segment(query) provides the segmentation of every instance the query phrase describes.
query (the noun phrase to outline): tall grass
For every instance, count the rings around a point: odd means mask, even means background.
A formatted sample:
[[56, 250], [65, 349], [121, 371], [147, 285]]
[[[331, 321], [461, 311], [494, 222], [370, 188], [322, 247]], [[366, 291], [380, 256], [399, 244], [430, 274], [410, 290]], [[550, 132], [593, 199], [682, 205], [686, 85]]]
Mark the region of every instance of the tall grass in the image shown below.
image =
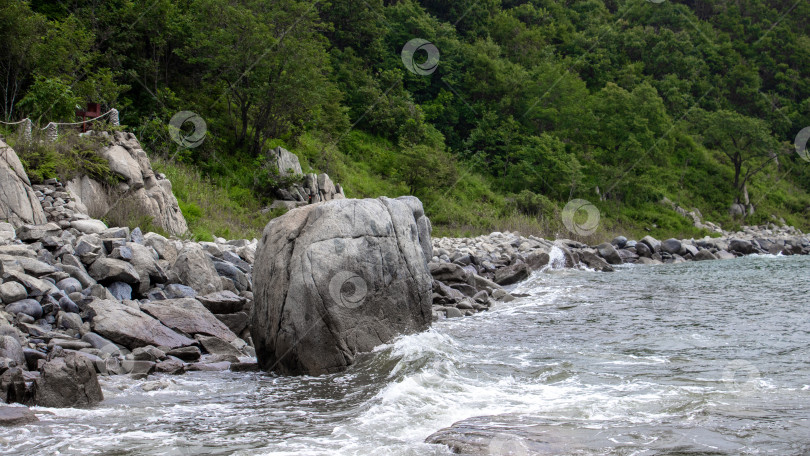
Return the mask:
[[258, 198], [242, 191], [230, 192], [228, 187], [202, 175], [198, 169], [192, 166], [153, 156], [152, 165], [156, 172], [164, 173], [172, 183], [173, 192], [189, 227], [189, 234], [193, 239], [203, 241], [212, 241], [214, 236], [230, 239], [250, 239], [259, 237], [264, 227], [277, 213], [261, 213], [262, 205]]

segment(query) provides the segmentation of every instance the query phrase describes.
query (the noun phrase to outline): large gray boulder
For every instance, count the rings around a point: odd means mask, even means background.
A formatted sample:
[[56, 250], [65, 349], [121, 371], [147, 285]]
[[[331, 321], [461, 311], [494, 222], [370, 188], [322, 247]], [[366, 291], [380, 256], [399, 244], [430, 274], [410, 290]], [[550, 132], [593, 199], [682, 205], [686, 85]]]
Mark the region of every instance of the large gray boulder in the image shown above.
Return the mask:
[[89, 359], [76, 353], [69, 352], [63, 357], [58, 357], [46, 362], [40, 369], [40, 376], [36, 381], [36, 390], [34, 400], [36, 405], [44, 407], [72, 407], [93, 405], [103, 400], [103, 394], [98, 381], [95, 367]]
[[112, 300], [96, 300], [86, 306], [87, 317], [92, 320], [92, 328], [95, 333], [131, 349], [148, 345], [169, 347], [174, 348], [195, 344], [195, 341], [175, 332], [156, 319], [137, 309]]
[[413, 211], [413, 200], [383, 198], [353, 200], [339, 199], [295, 209], [269, 222], [260, 241], [254, 266], [254, 304], [252, 309], [250, 329], [261, 368], [288, 374], [320, 374], [338, 371], [353, 363], [356, 354], [368, 351], [400, 334], [421, 331], [429, 327], [431, 320], [431, 277], [419, 235], [417, 220], [422, 211]]
[[21, 163], [15, 151], [0, 139], [0, 220], [9, 222], [16, 227], [26, 224], [43, 224], [47, 222], [46, 216]]

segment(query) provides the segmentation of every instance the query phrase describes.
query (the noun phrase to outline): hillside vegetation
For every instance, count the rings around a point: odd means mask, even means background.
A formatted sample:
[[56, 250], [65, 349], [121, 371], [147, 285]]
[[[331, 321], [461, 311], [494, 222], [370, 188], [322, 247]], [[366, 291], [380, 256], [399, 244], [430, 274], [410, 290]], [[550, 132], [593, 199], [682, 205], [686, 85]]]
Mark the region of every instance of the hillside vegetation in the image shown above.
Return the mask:
[[[577, 238], [563, 228], [560, 213], [567, 201], [578, 197], [594, 203], [602, 214], [597, 239], [615, 234], [692, 237], [707, 235], [660, 201], [665, 197], [727, 228], [783, 220], [804, 230], [810, 226], [810, 163], [795, 152], [794, 139], [810, 122], [810, 3], [775, 0], [701, 1], [592, 0], [449, 0], [351, 1], [196, 0], [42, 1], [0, 0], [0, 85], [3, 121], [33, 118], [39, 122], [73, 120], [73, 108], [91, 100], [120, 110], [122, 123], [135, 132], [172, 181], [193, 233], [199, 237], [256, 235], [271, 214], [259, 215], [281, 181], [263, 155], [278, 144], [298, 154], [305, 171], [327, 172], [352, 198], [415, 194], [423, 200], [438, 234], [476, 234], [496, 230]], [[182, 110], [197, 113], [208, 129], [203, 143], [190, 147], [171, 140], [169, 119]], [[754, 214], [733, 219], [729, 206], [749, 202]]]

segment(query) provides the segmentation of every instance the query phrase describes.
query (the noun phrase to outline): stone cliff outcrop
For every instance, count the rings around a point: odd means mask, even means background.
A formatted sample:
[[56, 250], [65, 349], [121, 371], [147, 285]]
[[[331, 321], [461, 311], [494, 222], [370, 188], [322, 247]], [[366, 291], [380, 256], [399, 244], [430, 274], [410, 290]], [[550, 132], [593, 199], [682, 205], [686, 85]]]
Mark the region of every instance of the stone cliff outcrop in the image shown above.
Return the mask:
[[174, 235], [181, 235], [189, 229], [172, 191], [171, 182], [153, 171], [150, 161], [137, 139], [132, 133], [118, 132], [112, 134], [105, 132], [94, 133], [106, 139], [110, 144], [100, 151], [102, 156], [107, 159], [110, 169], [122, 180], [116, 188], [110, 188], [87, 176], [78, 177], [67, 183], [66, 190], [75, 199], [78, 210], [94, 218], [104, 218], [111, 210], [125, 210], [134, 215], [150, 217], [155, 225]]
[[285, 177], [292, 176], [301, 176], [301, 183], [286, 189], [281, 189], [276, 192], [277, 199], [269, 209], [283, 207], [290, 209], [309, 204], [345, 198], [345, 194], [340, 184], [335, 184], [326, 173], [317, 174], [311, 173], [307, 174], [303, 173], [298, 157], [294, 154], [279, 146], [267, 153], [268, 159], [278, 170], [280, 175]]
[[429, 233], [420, 202], [416, 198], [389, 199], [385, 197], [376, 199], [328, 201], [299, 208], [271, 221], [265, 229], [257, 251], [254, 275], [255, 302], [251, 319], [251, 333], [261, 368], [288, 374], [320, 374], [338, 371], [352, 364], [357, 353], [369, 351], [401, 334], [425, 330], [431, 322], [431, 278], [425, 248], [430, 246]]
[[0, 139], [0, 220], [7, 221], [16, 227], [25, 224], [40, 224], [46, 222], [46, 216], [32, 187], [28, 177], [15, 151]]

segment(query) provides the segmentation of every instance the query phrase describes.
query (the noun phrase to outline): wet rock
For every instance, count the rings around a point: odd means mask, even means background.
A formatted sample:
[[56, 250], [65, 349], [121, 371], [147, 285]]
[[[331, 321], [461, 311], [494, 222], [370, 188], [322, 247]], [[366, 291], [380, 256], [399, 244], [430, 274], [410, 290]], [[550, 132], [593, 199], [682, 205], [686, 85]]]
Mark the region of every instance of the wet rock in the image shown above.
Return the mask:
[[727, 251], [723, 250], [719, 250], [714, 254], [717, 258], [721, 260], [732, 259], [736, 258], [736, 256]]
[[615, 265], [622, 264], [622, 260], [620, 256], [612, 244], [608, 243], [603, 243], [596, 246], [597, 253], [606, 260], [608, 264]]
[[496, 270], [494, 280], [498, 285], [509, 285], [524, 280], [529, 277], [530, 271], [528, 266], [524, 263], [516, 263], [516, 264]]
[[678, 254], [681, 250], [682, 245], [680, 241], [676, 239], [671, 238], [666, 240], [661, 243], [661, 251], [671, 254]]
[[63, 357], [53, 358], [45, 363], [40, 369], [40, 377], [36, 382], [36, 390], [34, 401], [38, 406], [49, 407], [72, 407], [93, 405], [103, 400], [103, 394], [99, 385], [94, 365], [87, 359], [74, 353], [69, 352]]
[[270, 221], [265, 229], [257, 252], [253, 275], [255, 296], [251, 317], [251, 332], [260, 365], [265, 369], [273, 368], [283, 373], [316, 375], [341, 370], [353, 362], [357, 353], [369, 351], [401, 334], [425, 330], [431, 322], [431, 292], [432, 280], [422, 244], [413, 199], [406, 202], [396, 199], [381, 198], [361, 200], [337, 199], [296, 209]]
[[737, 239], [732, 239], [729, 243], [729, 252], [736, 252], [744, 255], [748, 255], [753, 253], [754, 249], [753, 244], [749, 241]]
[[182, 374], [185, 370], [185, 365], [182, 361], [174, 359], [168, 359], [160, 362], [155, 365], [155, 372], [168, 374], [173, 375], [177, 375]]
[[92, 321], [91, 325], [94, 332], [117, 343], [130, 348], [134, 348], [147, 345], [164, 346], [171, 348], [193, 345], [195, 341], [177, 333], [162, 324], [156, 319], [141, 311], [115, 301], [107, 300], [97, 300], [87, 305], [87, 315]]
[[718, 258], [708, 250], [706, 249], [700, 249], [694, 256], [695, 261], [715, 260]]
[[193, 361], [198, 360], [201, 356], [201, 352], [199, 348], [195, 346], [187, 346], [173, 349], [167, 352], [167, 355], [170, 356], [175, 357], [184, 361]]
[[606, 272], [611, 272], [615, 269], [607, 263], [602, 257], [598, 256], [595, 252], [588, 250], [581, 250], [579, 253], [580, 261], [586, 265], [590, 268], [597, 271]]
[[34, 423], [39, 421], [35, 414], [27, 407], [23, 406], [4, 406], [0, 406], [0, 427], [22, 425]]
[[213, 355], [222, 355], [239, 357], [243, 355], [234, 345], [226, 341], [216, 337], [201, 335], [196, 335], [195, 338], [207, 352]]

